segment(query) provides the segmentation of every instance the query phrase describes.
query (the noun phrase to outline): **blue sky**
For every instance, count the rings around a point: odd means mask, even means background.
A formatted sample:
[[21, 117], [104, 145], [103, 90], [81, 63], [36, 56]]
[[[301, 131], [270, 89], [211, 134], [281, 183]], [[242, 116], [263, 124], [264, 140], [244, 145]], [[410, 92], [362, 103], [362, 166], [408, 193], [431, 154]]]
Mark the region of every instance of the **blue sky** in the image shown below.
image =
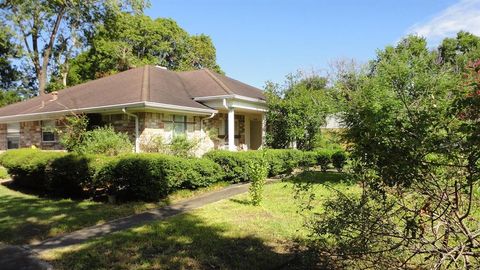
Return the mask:
[[282, 82], [285, 75], [298, 70], [325, 72], [331, 62], [337, 59], [353, 58], [362, 63], [374, 57], [376, 50], [397, 41], [408, 33], [417, 33], [426, 37], [433, 45], [446, 36], [451, 36], [459, 30], [464, 29], [480, 35], [480, 0], [363, 0], [333, 0], [329, 1], [315, 0], [158, 0], [152, 0], [151, 6], [146, 12], [151, 18], [168, 17], [174, 19], [183, 28], [192, 34], [204, 33], [212, 37], [217, 50], [217, 61], [228, 76], [261, 88], [267, 80]]

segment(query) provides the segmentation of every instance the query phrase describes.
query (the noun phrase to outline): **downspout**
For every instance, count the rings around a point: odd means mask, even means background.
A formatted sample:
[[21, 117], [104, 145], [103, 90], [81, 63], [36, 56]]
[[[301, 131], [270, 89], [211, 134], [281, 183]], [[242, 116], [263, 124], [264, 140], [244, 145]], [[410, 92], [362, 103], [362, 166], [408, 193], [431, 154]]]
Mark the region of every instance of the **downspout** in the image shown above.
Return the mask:
[[[200, 119], [200, 127], [201, 131], [205, 131], [203, 129], [204, 121], [210, 119], [212, 119], [216, 114], [217, 113], [212, 113], [209, 117], [205, 117]], [[207, 135], [208, 137], [208, 134]]]
[[227, 100], [225, 98], [222, 100], [222, 104], [224, 108], [228, 111], [229, 109], [227, 105]]
[[138, 116], [132, 113], [128, 113], [126, 110], [126, 108], [123, 108], [122, 111], [125, 114], [129, 116], [131, 116], [135, 118], [135, 153], [139, 153], [139, 121]]

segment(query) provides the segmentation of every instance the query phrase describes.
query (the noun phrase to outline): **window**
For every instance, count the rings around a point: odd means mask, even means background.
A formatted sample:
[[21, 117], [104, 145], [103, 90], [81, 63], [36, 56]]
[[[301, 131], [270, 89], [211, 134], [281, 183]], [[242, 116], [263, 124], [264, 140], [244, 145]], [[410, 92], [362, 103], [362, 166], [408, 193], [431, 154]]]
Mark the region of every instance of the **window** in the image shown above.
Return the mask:
[[55, 121], [53, 120], [44, 120], [46, 121], [42, 121], [42, 141], [45, 142], [54, 142], [55, 140]]
[[187, 130], [187, 117], [183, 115], [166, 115], [163, 120], [164, 124], [165, 136], [166, 141], [169, 142], [174, 136], [182, 134], [186, 134]]
[[20, 124], [18, 123], [9, 123], [11, 124], [7, 124], [7, 149], [14, 149], [19, 148], [20, 134]]
[[174, 115], [173, 118], [173, 126], [174, 124], [173, 133], [174, 135], [183, 134], [185, 134], [187, 129], [187, 127], [186, 116], [182, 115]]

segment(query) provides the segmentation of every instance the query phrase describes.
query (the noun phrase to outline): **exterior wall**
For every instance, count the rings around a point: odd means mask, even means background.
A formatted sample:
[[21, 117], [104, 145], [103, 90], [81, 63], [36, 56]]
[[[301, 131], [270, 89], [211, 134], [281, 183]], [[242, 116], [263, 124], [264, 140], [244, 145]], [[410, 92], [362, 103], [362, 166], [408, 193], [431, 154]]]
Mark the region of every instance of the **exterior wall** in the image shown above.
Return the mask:
[[2, 150], [6, 150], [7, 148], [7, 125], [5, 124], [0, 124], [0, 151]]
[[[205, 121], [206, 130], [210, 131], [217, 136], [213, 136], [212, 140], [214, 143], [215, 149], [223, 149], [228, 142], [226, 131], [222, 133], [222, 129], [226, 130], [227, 121], [228, 115], [227, 113], [218, 113], [212, 118]], [[235, 123], [238, 124], [238, 129], [236, 126], [235, 130], [239, 130], [236, 136], [235, 134], [235, 145], [241, 149], [245, 149], [246, 141], [246, 115], [235, 114]]]
[[42, 139], [41, 126], [41, 122], [39, 121], [33, 121], [29, 122], [21, 122], [20, 125], [20, 142], [19, 144], [20, 148], [27, 147], [35, 146], [37, 147], [41, 147]]
[[[41, 121], [27, 121], [25, 122], [20, 122], [20, 131], [19, 148], [26, 148], [34, 146], [41, 149], [48, 150], [63, 150], [62, 146], [59, 143], [57, 135], [55, 142], [42, 142], [42, 134]], [[7, 150], [7, 124], [0, 124], [0, 150]], [[63, 125], [63, 121], [59, 119], [56, 123], [57, 128], [61, 128]]]
[[[199, 156], [208, 151], [214, 149], [224, 149], [226, 144], [227, 136], [221, 129], [226, 130], [228, 113], [217, 113], [212, 119], [204, 115], [200, 116], [196, 115], [187, 115], [187, 128], [186, 132], [187, 138], [199, 140], [199, 147], [196, 154]], [[139, 116], [139, 132], [140, 146], [147, 144], [157, 137], [162, 136], [165, 142], [168, 142], [171, 132], [169, 124], [174, 114], [170, 113], [141, 112], [136, 114]], [[20, 147], [28, 147], [35, 146], [42, 149], [49, 150], [63, 150], [56, 137], [56, 142], [42, 142], [42, 132], [41, 121], [20, 122]], [[100, 117], [103, 124], [111, 125], [117, 132], [123, 132], [128, 134], [133, 143], [135, 140], [135, 122], [134, 118], [120, 112], [113, 114], [104, 114]], [[238, 149], [248, 149], [250, 144], [250, 123], [251, 119], [259, 118], [259, 114], [253, 115], [235, 113], [235, 121], [236, 127], [235, 144]], [[0, 124], [0, 150], [7, 150], [7, 124]], [[62, 129], [65, 123], [62, 119], [56, 119], [56, 129]]]

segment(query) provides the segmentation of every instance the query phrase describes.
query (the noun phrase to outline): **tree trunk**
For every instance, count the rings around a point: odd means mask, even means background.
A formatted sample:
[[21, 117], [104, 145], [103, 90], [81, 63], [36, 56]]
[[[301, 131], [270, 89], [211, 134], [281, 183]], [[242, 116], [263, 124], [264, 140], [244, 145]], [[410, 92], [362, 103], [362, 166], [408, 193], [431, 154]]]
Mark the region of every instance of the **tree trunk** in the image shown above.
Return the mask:
[[37, 75], [39, 84], [39, 95], [41, 96], [45, 94], [46, 82], [47, 78], [46, 77], [46, 70], [42, 69], [40, 69]]

